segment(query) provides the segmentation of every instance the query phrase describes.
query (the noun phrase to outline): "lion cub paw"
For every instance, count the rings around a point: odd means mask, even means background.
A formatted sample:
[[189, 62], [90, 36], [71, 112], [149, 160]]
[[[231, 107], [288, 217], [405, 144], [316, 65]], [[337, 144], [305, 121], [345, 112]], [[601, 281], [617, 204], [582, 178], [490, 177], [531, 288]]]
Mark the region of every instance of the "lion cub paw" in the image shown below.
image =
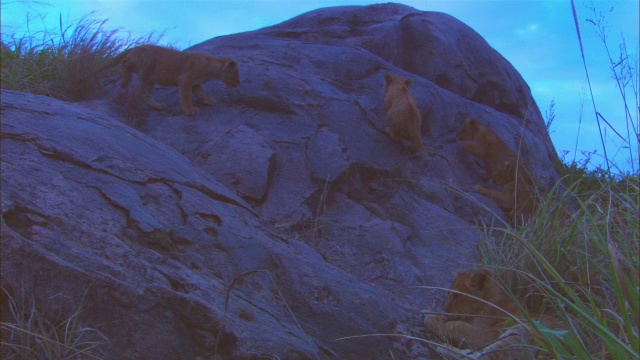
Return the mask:
[[397, 131], [395, 131], [389, 127], [388, 126], [385, 130], [385, 131], [390, 137], [394, 142], [398, 142], [401, 140], [399, 135]]
[[215, 102], [214, 98], [207, 96], [205, 97], [203, 97], [199, 98], [199, 100], [202, 104], [206, 105], [211, 106], [215, 104]]
[[195, 107], [190, 107], [192, 108], [184, 108], [183, 110], [186, 115], [190, 116], [198, 114], [200, 110], [199, 109]]
[[126, 97], [126, 93], [119, 93], [114, 99], [114, 103], [121, 105], [125, 104]]
[[149, 100], [146, 101], [146, 103], [151, 109], [160, 111], [165, 110], [167, 109], [167, 105], [149, 99]]
[[426, 328], [432, 332], [437, 333], [441, 332], [441, 326], [445, 321], [445, 317], [441, 315], [437, 315], [425, 314], [423, 319], [423, 323]]

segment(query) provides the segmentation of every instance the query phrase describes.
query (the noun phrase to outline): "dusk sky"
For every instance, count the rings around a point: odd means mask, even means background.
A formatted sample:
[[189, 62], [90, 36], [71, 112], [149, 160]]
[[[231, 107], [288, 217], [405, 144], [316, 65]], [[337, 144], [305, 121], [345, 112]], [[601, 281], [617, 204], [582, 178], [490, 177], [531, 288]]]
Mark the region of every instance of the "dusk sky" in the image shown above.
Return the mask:
[[[578, 153], [577, 160], [583, 159], [582, 151], [598, 151], [591, 159], [591, 165], [601, 165], [603, 152], [587, 83], [572, 13], [570, 0], [484, 0], [414, 1], [399, 1], [420, 10], [445, 12], [464, 22], [478, 32], [520, 72], [531, 88], [534, 97], [543, 114], [548, 110], [551, 102], [555, 101], [555, 120], [551, 128], [551, 137], [560, 156], [568, 149], [565, 161], [573, 160], [580, 118], [582, 123], [577, 145]], [[218, 36], [253, 30], [278, 23], [313, 9], [332, 6], [372, 4], [376, 1], [350, 0], [212, 0], [206, 1], [168, 0], [72, 0], [27, 1], [2, 1], [1, 16], [3, 39], [9, 34], [25, 31], [28, 18], [30, 32], [35, 35], [45, 24], [50, 29], [58, 29], [60, 14], [64, 24], [71, 24], [94, 10], [95, 19], [108, 19], [107, 27], [131, 32], [134, 37], [140, 37], [152, 32], [166, 31], [160, 43], [173, 45], [181, 49]], [[624, 105], [611, 72], [606, 50], [590, 21], [596, 19], [589, 6], [604, 14], [608, 27], [607, 43], [612, 56], [617, 62], [620, 52], [619, 47], [624, 37], [629, 55], [636, 70], [634, 79], [635, 95], [629, 86], [627, 99], [634, 129], [630, 129], [635, 171], [638, 171], [638, 99], [638, 0], [610, 1], [575, 1], [590, 79], [597, 109], [619, 134], [627, 138], [627, 127], [632, 125], [625, 120]], [[607, 157], [626, 171], [630, 171], [632, 164], [628, 147], [612, 130], [606, 129]]]

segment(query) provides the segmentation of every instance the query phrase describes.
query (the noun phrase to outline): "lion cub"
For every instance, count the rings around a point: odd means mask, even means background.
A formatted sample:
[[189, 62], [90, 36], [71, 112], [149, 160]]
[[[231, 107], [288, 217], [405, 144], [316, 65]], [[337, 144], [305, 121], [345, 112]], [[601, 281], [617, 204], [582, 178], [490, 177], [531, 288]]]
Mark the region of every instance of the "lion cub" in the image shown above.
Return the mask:
[[[477, 352], [473, 358], [492, 359], [520, 359], [527, 358], [527, 351], [522, 348], [531, 332], [527, 327], [527, 323], [518, 323], [509, 316], [521, 315], [520, 309], [495, 278], [494, 274], [487, 270], [477, 270], [459, 272], [450, 288], [461, 293], [450, 292], [444, 306], [444, 312], [457, 315], [450, 316], [436, 315], [425, 315], [424, 323], [428, 330], [450, 342], [456, 347], [462, 349], [471, 349]], [[541, 315], [535, 317], [546, 326], [561, 326], [561, 321], [549, 315]], [[469, 294], [497, 306], [496, 308], [473, 298], [459, 293]]]
[[468, 141], [463, 145], [464, 149], [470, 152], [486, 166], [486, 172], [481, 176], [484, 181], [492, 180], [496, 185], [503, 185], [502, 190], [496, 190], [477, 185], [473, 188], [478, 192], [493, 199], [503, 211], [509, 214], [509, 219], [513, 226], [520, 220], [527, 221], [533, 213], [535, 204], [535, 188], [529, 172], [513, 150], [493, 132], [474, 119], [467, 119], [456, 136], [459, 141]]
[[395, 142], [401, 141], [402, 137], [412, 141], [411, 151], [414, 153], [424, 148], [421, 138], [421, 128], [422, 118], [409, 87], [412, 81], [386, 73], [384, 77], [385, 82], [384, 87], [384, 107], [387, 115], [389, 126], [385, 130]]
[[132, 80], [132, 73], [138, 73], [142, 84], [142, 90], [145, 103], [154, 109], [163, 110], [166, 106], [151, 99], [151, 93], [155, 84], [166, 86], [178, 86], [181, 106], [185, 114], [190, 115], [196, 114], [199, 110], [192, 105], [192, 93], [196, 95], [198, 100], [207, 105], [214, 105], [214, 99], [205, 94], [202, 84], [212, 79], [221, 79], [228, 86], [234, 88], [240, 85], [240, 80], [237, 62], [227, 58], [218, 58], [197, 52], [185, 52], [153, 45], [142, 45], [124, 51], [105, 66], [102, 71], [117, 65], [122, 65], [122, 76], [119, 93], [116, 98], [116, 102], [122, 102], [126, 98], [128, 89]]
[[[507, 323], [508, 317], [505, 313], [478, 300], [458, 293], [450, 292], [444, 305], [444, 313], [460, 314], [456, 316], [427, 315], [424, 319], [425, 324], [429, 330], [452, 342], [454, 346], [462, 348], [480, 349], [498, 338], [502, 330], [512, 325]], [[506, 292], [497, 282], [489, 271], [479, 270], [481, 271], [468, 271], [458, 273], [452, 284], [451, 289], [478, 297], [498, 306], [511, 314], [519, 314], [519, 309]], [[464, 315], [482, 315], [477, 317]]]
[[525, 222], [530, 218], [534, 211], [537, 201], [533, 183], [528, 173], [522, 164], [516, 171], [516, 164], [514, 160], [509, 160], [504, 163], [502, 168], [497, 174], [502, 178], [512, 178], [513, 180], [503, 186], [502, 190], [495, 190], [477, 185], [473, 188], [482, 194], [491, 198], [497, 203], [499, 207], [509, 215], [509, 219], [514, 225], [520, 220]]
[[512, 181], [515, 177], [502, 171], [505, 162], [517, 159], [516, 153], [499, 137], [492, 131], [484, 126], [474, 119], [468, 119], [464, 123], [461, 129], [458, 131], [456, 136], [458, 140], [463, 141], [470, 140], [463, 145], [464, 149], [473, 154], [475, 158], [483, 163], [487, 171], [481, 176], [484, 181], [492, 180], [496, 185], [503, 185]]

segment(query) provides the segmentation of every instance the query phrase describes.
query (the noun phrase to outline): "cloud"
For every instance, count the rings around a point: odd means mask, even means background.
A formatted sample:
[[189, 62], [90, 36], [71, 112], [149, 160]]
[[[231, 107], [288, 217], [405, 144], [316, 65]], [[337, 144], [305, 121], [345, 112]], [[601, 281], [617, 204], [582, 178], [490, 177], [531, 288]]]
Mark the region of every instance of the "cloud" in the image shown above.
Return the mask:
[[515, 33], [519, 39], [530, 39], [535, 37], [538, 35], [538, 31], [540, 27], [540, 23], [531, 23], [523, 27], [516, 28]]

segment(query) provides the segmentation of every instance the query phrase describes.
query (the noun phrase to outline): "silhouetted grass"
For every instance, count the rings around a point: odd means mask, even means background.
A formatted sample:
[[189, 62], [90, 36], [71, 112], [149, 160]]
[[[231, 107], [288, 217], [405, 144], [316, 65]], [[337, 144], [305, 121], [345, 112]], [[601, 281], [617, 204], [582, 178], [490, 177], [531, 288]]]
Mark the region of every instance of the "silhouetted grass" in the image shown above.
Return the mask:
[[145, 43], [155, 43], [162, 34], [153, 34], [137, 39], [125, 36], [118, 30], [109, 30], [106, 26], [107, 20], [95, 20], [90, 13], [75, 24], [64, 26], [60, 17], [59, 28], [55, 31], [48, 29], [38, 33], [19, 36], [15, 34], [2, 34], [1, 69], [1, 88], [45, 95], [69, 101], [77, 101], [92, 98], [101, 87], [100, 82], [93, 78], [92, 74], [112, 57], [129, 47]]
[[[607, 152], [605, 133], [621, 141], [622, 145], [618, 151], [629, 151], [629, 163], [630, 173], [638, 175], [638, 152], [640, 148], [640, 141], [638, 125], [639, 118], [638, 65], [637, 54], [630, 56], [628, 52], [624, 37], [619, 46], [619, 54], [616, 59], [612, 54], [608, 41], [609, 25], [607, 21], [606, 12], [601, 11], [592, 3], [588, 8], [592, 17], [585, 20], [593, 26], [597, 36], [601, 41], [610, 65], [609, 69], [623, 104], [623, 111], [625, 123], [625, 129], [616, 128], [599, 109], [593, 91], [589, 75], [589, 69], [587, 65], [581, 32], [581, 28], [575, 3], [571, 0], [573, 18], [580, 47], [581, 54], [591, 101], [603, 149], [605, 169], [608, 175], [612, 177], [612, 170], [620, 173], [624, 173]], [[613, 7], [609, 7], [609, 12], [613, 12]]]

